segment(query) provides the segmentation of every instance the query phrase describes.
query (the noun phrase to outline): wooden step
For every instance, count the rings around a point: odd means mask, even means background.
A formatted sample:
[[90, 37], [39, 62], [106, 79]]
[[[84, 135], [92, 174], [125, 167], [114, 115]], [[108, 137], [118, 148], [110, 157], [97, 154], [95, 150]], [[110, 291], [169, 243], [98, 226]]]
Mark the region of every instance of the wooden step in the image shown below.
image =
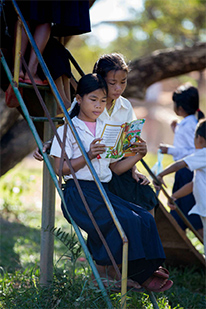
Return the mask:
[[177, 266], [195, 265], [202, 268], [206, 266], [206, 262], [202, 254], [200, 254], [192, 244], [184, 231], [180, 227], [170, 213], [166, 210], [164, 206], [160, 203], [155, 215], [155, 219], [160, 237], [161, 239], [166, 256], [166, 265]]

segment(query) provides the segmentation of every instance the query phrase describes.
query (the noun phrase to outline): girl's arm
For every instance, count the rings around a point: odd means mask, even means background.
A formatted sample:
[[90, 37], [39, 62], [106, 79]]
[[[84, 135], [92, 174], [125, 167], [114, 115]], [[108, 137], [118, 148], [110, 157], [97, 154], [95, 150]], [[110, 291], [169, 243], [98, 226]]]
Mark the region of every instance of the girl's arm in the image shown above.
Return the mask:
[[177, 199], [178, 199], [189, 194], [193, 192], [193, 183], [192, 181], [188, 183], [175, 192], [173, 193], [172, 198]]
[[192, 181], [188, 183], [175, 192], [172, 194], [174, 195], [172, 195], [170, 200], [168, 200], [168, 205], [171, 209], [175, 209], [176, 208], [175, 206], [172, 202], [193, 192], [193, 183]]
[[[184, 160], [180, 160], [170, 165], [166, 168], [160, 173], [157, 175], [157, 179], [162, 183], [165, 185], [164, 180], [163, 182], [163, 177], [169, 174], [177, 171], [185, 167], [187, 167], [187, 165]], [[153, 184], [154, 183], [156, 190], [159, 190], [160, 188], [157, 183], [156, 184], [154, 180]]]
[[184, 160], [180, 160], [178, 161], [174, 163], [173, 163], [166, 168], [161, 172], [157, 175], [161, 177], [162, 177], [169, 174], [177, 171], [185, 167], [187, 167], [187, 165]]
[[142, 179], [141, 183], [139, 184], [144, 185], [148, 185], [150, 182], [150, 180], [144, 175], [137, 170], [136, 166], [135, 164], [132, 168], [132, 176], [134, 180], [135, 178], [136, 182], [139, 182], [140, 179]]
[[137, 153], [133, 156], [128, 157], [123, 160], [115, 162], [110, 164], [110, 169], [115, 173], [118, 175], [120, 175], [125, 172], [132, 168], [133, 168], [134, 165], [146, 155], [147, 151], [146, 142], [142, 139], [139, 136], [139, 140], [140, 142], [138, 146], [137, 148], [136, 146], [136, 151]]
[[[105, 145], [96, 142], [103, 140], [100, 138], [96, 138], [98, 139], [94, 139], [90, 145], [90, 149], [87, 154], [90, 160], [91, 160], [97, 157], [98, 154], [102, 154], [105, 150]], [[73, 169], [74, 169], [74, 172], [76, 172], [81, 169], [86, 165], [86, 162], [83, 156], [81, 156], [79, 157], [74, 159], [70, 159], [71, 164]], [[62, 171], [63, 175], [67, 175], [71, 174], [70, 168], [69, 167], [66, 162], [65, 160], [64, 162]], [[60, 158], [56, 157], [54, 157], [55, 159], [55, 171], [57, 175], [59, 174]]]

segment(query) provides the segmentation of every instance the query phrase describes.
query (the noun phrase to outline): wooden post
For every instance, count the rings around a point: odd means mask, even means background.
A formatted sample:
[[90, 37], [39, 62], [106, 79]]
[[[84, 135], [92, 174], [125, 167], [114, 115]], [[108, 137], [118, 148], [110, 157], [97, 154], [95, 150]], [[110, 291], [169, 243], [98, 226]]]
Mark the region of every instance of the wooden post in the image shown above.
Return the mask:
[[[45, 163], [43, 163], [43, 184], [42, 207], [42, 212], [41, 235], [41, 241], [40, 264], [40, 284], [44, 285], [48, 285], [52, 283], [53, 277], [53, 259], [54, 241], [54, 237], [50, 230], [55, 224], [55, 186], [48, 170]], [[55, 116], [56, 110], [56, 103], [54, 98], [51, 92], [45, 90], [45, 102], [49, 111], [51, 116]], [[45, 121], [44, 126], [44, 142], [52, 138], [53, 133], [49, 123]], [[52, 159], [50, 159], [52, 164]]]
[[20, 62], [21, 50], [22, 31], [22, 24], [20, 19], [18, 17], [17, 25], [16, 38], [15, 49], [15, 53], [14, 70], [14, 80], [16, 83], [16, 85], [18, 88], [19, 80]]

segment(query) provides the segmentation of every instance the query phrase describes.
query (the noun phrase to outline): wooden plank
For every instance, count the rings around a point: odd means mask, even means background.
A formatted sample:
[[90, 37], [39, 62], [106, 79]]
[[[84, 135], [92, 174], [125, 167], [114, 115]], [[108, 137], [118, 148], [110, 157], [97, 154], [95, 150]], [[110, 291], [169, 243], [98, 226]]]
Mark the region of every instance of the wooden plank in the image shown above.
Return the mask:
[[[55, 223], [55, 188], [54, 183], [45, 163], [44, 161], [43, 172], [43, 183], [42, 206], [42, 211], [41, 234], [41, 241], [40, 264], [40, 284], [44, 285], [48, 285], [52, 283], [53, 277], [53, 261], [54, 241], [54, 237], [50, 230], [54, 227]], [[45, 91], [45, 102], [49, 111], [51, 116], [54, 116], [56, 111], [56, 104], [54, 98], [51, 93]], [[49, 140], [53, 135], [53, 133], [50, 125], [47, 121], [44, 125], [44, 140]]]
[[155, 219], [160, 237], [161, 239], [166, 256], [166, 265], [178, 266], [183, 265], [183, 266], [190, 265], [195, 265], [202, 268], [206, 266], [205, 260], [203, 256], [196, 249], [186, 235], [186, 234], [179, 226], [176, 221], [172, 216], [165, 208], [161, 203], [160, 204], [155, 214]]

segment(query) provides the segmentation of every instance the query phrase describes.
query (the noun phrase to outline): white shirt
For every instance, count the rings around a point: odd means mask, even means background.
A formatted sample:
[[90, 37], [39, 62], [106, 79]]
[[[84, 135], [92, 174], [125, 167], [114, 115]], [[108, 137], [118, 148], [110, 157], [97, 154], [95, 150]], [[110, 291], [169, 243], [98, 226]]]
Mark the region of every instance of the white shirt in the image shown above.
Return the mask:
[[195, 135], [195, 131], [197, 123], [197, 119], [194, 115], [190, 115], [186, 117], [176, 126], [175, 131], [173, 146], [169, 146], [168, 150], [168, 154], [172, 155], [174, 160], [176, 161], [181, 159], [191, 154], [195, 151], [194, 139]]
[[[112, 177], [112, 173], [109, 167], [110, 163], [117, 161], [117, 159], [96, 159], [96, 158], [91, 161], [94, 168], [101, 182], [109, 182]], [[73, 117], [72, 121], [81, 140], [86, 152], [89, 152], [91, 142], [93, 141], [95, 137], [83, 121], [76, 117]], [[81, 156], [82, 154], [74, 137], [68, 125], [67, 126], [67, 134], [65, 147], [65, 151], [69, 159], [74, 159]], [[84, 167], [76, 172], [77, 179], [94, 181], [94, 180], [90, 171], [86, 164]], [[55, 136], [52, 143], [50, 155], [57, 157], [61, 157], [61, 148]], [[96, 123], [96, 137], [100, 137], [103, 127], [103, 122], [97, 118]], [[61, 139], [63, 139], [64, 126], [60, 126], [57, 131]], [[64, 176], [65, 181], [69, 179], [73, 179], [72, 174]]]
[[188, 166], [191, 171], [194, 171], [193, 184], [193, 192], [195, 199], [196, 203], [193, 207], [189, 212], [188, 214], [197, 214], [201, 216], [206, 217], [206, 148], [202, 148], [204, 149], [196, 149], [196, 151], [191, 155], [183, 159]]
[[[110, 117], [109, 115], [106, 108], [105, 108], [103, 112], [99, 117], [100, 120], [104, 121], [108, 120], [116, 122], [124, 123], [125, 122], [130, 122], [134, 120], [136, 120], [136, 116], [132, 107], [131, 103], [125, 98], [121, 96], [116, 100], [114, 108]], [[76, 97], [73, 102], [69, 111], [70, 114], [72, 110], [76, 104], [76, 102], [77, 104]]]
[[109, 116], [106, 107], [103, 112], [99, 117], [102, 121], [106, 121], [106, 120], [123, 123], [126, 122], [130, 122], [137, 119], [131, 104], [127, 99], [121, 96], [116, 100], [111, 116]]

